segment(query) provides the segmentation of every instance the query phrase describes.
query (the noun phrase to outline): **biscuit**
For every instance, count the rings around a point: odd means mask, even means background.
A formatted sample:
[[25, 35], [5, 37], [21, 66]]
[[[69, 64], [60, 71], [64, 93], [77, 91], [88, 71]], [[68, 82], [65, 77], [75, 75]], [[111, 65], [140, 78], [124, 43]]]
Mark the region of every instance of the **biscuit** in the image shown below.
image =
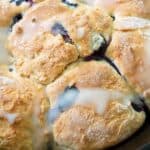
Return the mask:
[[[6, 70], [5, 73], [3, 72], [0, 77], [0, 98], [1, 96], [0, 105], [0, 120], [1, 124], [0, 127], [0, 149], [17, 150], [32, 150], [34, 147], [33, 139], [34, 135], [35, 119], [37, 120], [36, 125], [40, 125], [41, 127], [44, 125], [45, 121], [45, 113], [49, 105], [47, 100], [45, 96], [42, 91], [42, 88], [39, 86], [34, 86], [34, 83], [26, 79], [23, 79], [17, 76], [14, 76], [10, 75]], [[38, 111], [35, 110], [38, 109]]]
[[[145, 119], [145, 114], [142, 109], [137, 111], [133, 108], [129, 97], [120, 97], [118, 92], [129, 95], [131, 94], [131, 89], [124, 80], [109, 64], [104, 61], [94, 61], [82, 62], [75, 64], [65, 71], [65, 73], [54, 82], [48, 85], [46, 90], [48, 96], [51, 103], [52, 110], [50, 115], [53, 122], [53, 132], [56, 143], [62, 147], [79, 150], [89, 149], [103, 149], [116, 144], [120, 142], [128, 137], [134, 133], [143, 123]], [[74, 88], [79, 90], [79, 96], [75, 96]], [[115, 91], [114, 96], [108, 96], [110, 91]], [[65, 95], [60, 95], [64, 92]], [[69, 94], [69, 89], [71, 90]]]
[[109, 16], [98, 8], [93, 8], [85, 5], [79, 4], [75, 7], [71, 8], [65, 3], [58, 1], [53, 1], [47, 0], [36, 5], [27, 12], [19, 23], [15, 25], [12, 32], [9, 37], [8, 44], [8, 48], [16, 60], [15, 59], [15, 64], [17, 69], [22, 76], [30, 77], [42, 84], [47, 84], [51, 82], [57, 78], [69, 64], [74, 62], [80, 57], [87, 56], [91, 54], [95, 51], [99, 50], [102, 44], [109, 40], [109, 37], [111, 33], [112, 20], [110, 16]]
[[[11, 149], [15, 146], [13, 150], [34, 149], [45, 149], [39, 145], [45, 145], [48, 137], [48, 144], [52, 144], [51, 133], [51, 129], [53, 135], [55, 148], [62, 149], [88, 150], [97, 149], [104, 149], [117, 144], [126, 139], [137, 131], [144, 123], [146, 116], [145, 111], [147, 103], [150, 107], [150, 85], [148, 76], [149, 74], [149, 29], [150, 25], [149, 18], [149, 4], [148, 0], [124, 0], [102, 1], [87, 1], [91, 4], [86, 5], [84, 0], [79, 2], [78, 0], [29, 0], [25, 4], [23, 0], [12, 0], [9, 2], [3, 0], [0, 4], [0, 14], [3, 12], [8, 18], [0, 18], [0, 26], [11, 28], [11, 32], [8, 38], [7, 45], [8, 51], [12, 57], [9, 66], [0, 64], [0, 119], [2, 123], [0, 127], [0, 149]], [[5, 31], [5, 28], [1, 28], [0, 31]], [[0, 43], [4, 43], [3, 37]], [[9, 7], [2, 7], [5, 5]]]
[[127, 88], [126, 82], [122, 79], [119, 75], [109, 64], [104, 61], [97, 61], [91, 60], [93, 61], [83, 62], [82, 61], [70, 66], [59, 78], [52, 83], [48, 85], [46, 89], [51, 105], [52, 107], [58, 95], [59, 94], [64, 91], [64, 90], [66, 87], [70, 87], [74, 85], [77, 87], [86, 88], [94, 88], [98, 87], [104, 89], [118, 89], [118, 91], [125, 92], [125, 93], [130, 91], [130, 88]]
[[19, 5], [16, 5], [16, 3], [12, 1], [11, 3], [9, 0], [1, 0], [0, 3], [0, 17], [1, 15], [0, 20], [0, 27], [2, 27], [10, 25], [11, 21], [12, 23], [12, 18], [18, 14], [19, 14], [25, 11], [30, 6], [29, 3], [25, 2]]
[[[148, 93], [150, 87], [149, 76], [149, 55], [149, 47], [150, 39], [149, 35], [150, 27], [150, 22], [149, 20], [145, 20], [139, 19], [138, 23], [134, 23], [138, 21], [135, 21], [131, 16], [132, 20], [129, 17], [118, 20], [115, 24], [115, 28], [119, 31], [115, 31], [112, 36], [112, 40], [110, 44], [106, 53], [107, 56], [111, 58], [118, 67], [120, 71], [126, 78], [131, 85], [137, 92], [142, 93], [145, 97], [149, 98]], [[150, 103], [148, 99], [147, 103]]]
[[96, 0], [92, 1], [88, 0], [79, 0], [90, 5], [94, 6], [98, 6], [106, 10], [107, 10], [108, 13], [113, 15], [116, 18], [126, 16], [132, 16], [145, 18], [149, 19], [150, 17], [150, 1], [148, 0], [104, 0], [106, 1], [102, 0]]

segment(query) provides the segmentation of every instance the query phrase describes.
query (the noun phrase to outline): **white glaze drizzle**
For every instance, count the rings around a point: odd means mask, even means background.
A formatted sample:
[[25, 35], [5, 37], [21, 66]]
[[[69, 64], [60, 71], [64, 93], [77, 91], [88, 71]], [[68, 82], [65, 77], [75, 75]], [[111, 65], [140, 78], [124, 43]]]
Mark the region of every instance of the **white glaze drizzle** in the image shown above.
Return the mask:
[[6, 118], [10, 125], [11, 123], [11, 125], [14, 124], [15, 121], [18, 116], [18, 114], [14, 113], [8, 113], [2, 110], [0, 110], [0, 117], [2, 117]]
[[81, 88], [80, 93], [78, 97], [75, 102], [75, 105], [87, 105], [91, 104], [95, 106], [97, 114], [98, 113], [103, 114], [107, 105], [108, 104], [110, 100], [114, 100], [118, 101], [124, 105], [128, 106], [130, 103], [129, 99], [123, 94], [120, 92], [119, 92], [112, 90], [107, 90], [95, 88], [93, 89], [82, 89]]
[[130, 30], [142, 28], [150, 27], [150, 20], [137, 17], [119, 17], [121, 18], [117, 18], [114, 23], [114, 28], [118, 30]]
[[13, 82], [15, 81], [7, 77], [1, 76], [0, 77], [0, 81], [3, 85], [15, 83]]

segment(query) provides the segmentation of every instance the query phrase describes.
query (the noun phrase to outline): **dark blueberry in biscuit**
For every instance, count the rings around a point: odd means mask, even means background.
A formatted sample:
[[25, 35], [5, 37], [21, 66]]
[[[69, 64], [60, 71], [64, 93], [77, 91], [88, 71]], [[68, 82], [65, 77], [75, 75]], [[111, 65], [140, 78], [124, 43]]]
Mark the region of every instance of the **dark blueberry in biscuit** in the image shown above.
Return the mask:
[[13, 72], [13, 68], [9, 68], [9, 72]]
[[62, 2], [71, 7], [77, 7], [79, 5], [77, 3], [71, 2], [68, 0], [62, 0]]
[[15, 5], [20, 5], [21, 3], [26, 2], [33, 3], [32, 0], [10, 0], [11, 3], [14, 2], [17, 4]]
[[11, 30], [12, 28], [16, 23], [22, 19], [22, 14], [20, 13], [15, 16], [13, 18], [12, 24], [10, 26]]
[[111, 17], [113, 20], [114, 21], [115, 20], [115, 16], [111, 15]]
[[132, 102], [132, 104], [131, 102], [132, 106], [134, 109], [135, 110], [138, 112], [140, 112], [144, 110], [142, 106], [142, 105]]
[[136, 96], [132, 99], [134, 100], [130, 100], [132, 101], [131, 104], [135, 111], [136, 110], [138, 112], [145, 111], [145, 105], [143, 97], [139, 96]]
[[99, 54], [97, 55], [101, 54], [99, 55], [104, 55], [108, 46], [109, 43], [105, 40], [104, 36], [98, 33], [93, 33], [91, 40], [91, 42], [92, 48], [91, 46], [92, 49], [95, 53], [95, 55]]
[[63, 38], [66, 43], [70, 43], [73, 44], [72, 40], [68, 34], [67, 30], [59, 23], [56, 23], [52, 26], [51, 31], [53, 35], [56, 35], [60, 34]]
[[76, 86], [74, 84], [73, 86], [69, 86], [65, 88], [65, 92], [67, 92], [69, 90], [78, 90]]

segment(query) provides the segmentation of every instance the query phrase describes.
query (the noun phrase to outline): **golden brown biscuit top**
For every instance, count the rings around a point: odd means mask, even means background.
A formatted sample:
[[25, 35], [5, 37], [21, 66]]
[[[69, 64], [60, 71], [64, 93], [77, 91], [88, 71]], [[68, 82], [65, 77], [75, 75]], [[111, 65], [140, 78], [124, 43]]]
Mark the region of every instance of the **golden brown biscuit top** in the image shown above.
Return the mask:
[[[108, 41], [111, 33], [112, 18], [98, 8], [93, 8], [85, 5], [79, 4], [74, 8], [70, 8], [65, 4], [59, 1], [52, 1], [48, 0], [38, 4], [34, 7], [27, 11], [23, 18], [13, 29], [8, 41], [8, 47], [10, 51], [16, 59], [16, 67], [19, 71], [21, 75], [28, 77], [32, 77], [42, 84], [47, 84], [51, 82], [59, 75], [60, 75], [67, 66], [69, 64], [75, 61], [80, 57], [86, 56], [91, 54], [95, 51], [100, 49], [101, 45]], [[49, 70], [51, 73], [51, 78], [49, 75]], [[40, 12], [45, 11], [42, 13]]]
[[[111, 32], [111, 18], [106, 14], [99, 9], [97, 8], [93, 8], [86, 6], [79, 5], [78, 7], [73, 9], [69, 8], [65, 4], [58, 2], [45, 1], [45, 2], [39, 4], [29, 10], [25, 15], [23, 19], [15, 28], [9, 39], [9, 41], [10, 49], [19, 49], [23, 50], [25, 44], [32, 45], [33, 45], [33, 39], [37, 39], [38, 36], [44, 33], [48, 33], [55, 34], [51, 31], [56, 22], [62, 25], [72, 40], [72, 41], [77, 47], [81, 55], [87, 55], [92, 53], [92, 47], [91, 43], [93, 34], [103, 34], [101, 35], [106, 36], [107, 41]], [[18, 47], [16, 48], [16, 47], [15, 43], [18, 42]], [[20, 38], [20, 42], [16, 39]], [[42, 14], [41, 11], [45, 11]], [[87, 42], [85, 44], [85, 41], [89, 41]]]
[[63, 75], [56, 80], [52, 83], [48, 85], [46, 91], [52, 106], [55, 102], [57, 98], [58, 95], [62, 92], [63, 92], [66, 87], [70, 87], [75, 85], [78, 88], [95, 88], [99, 87], [103, 89], [116, 89], [119, 91], [123, 92], [128, 93], [130, 89], [122, 78], [109, 64], [104, 61], [99, 62], [97, 61], [91, 61], [87, 62], [80, 62], [75, 64], [66, 70]]
[[39, 110], [38, 118], [42, 120], [40, 121], [43, 121], [43, 114], [48, 106], [48, 103], [42, 91], [42, 87], [37, 85], [35, 87], [34, 83], [26, 79], [23, 79], [18, 76], [14, 77], [7, 75], [7, 76], [2, 75], [1, 77], [0, 75], [0, 98], [1, 96], [0, 105], [0, 110], [1, 110], [8, 113], [17, 114], [19, 117], [21, 114], [21, 118], [24, 116], [28, 116], [32, 115], [37, 107]]
[[57, 142], [62, 146], [60, 147], [70, 147], [77, 150], [85, 150], [88, 148], [89, 150], [96, 149], [103, 149], [115, 144], [123, 140], [137, 130], [144, 120], [144, 114], [143, 112], [139, 113], [135, 112], [130, 106], [126, 107], [116, 101], [111, 101], [107, 106], [106, 111], [103, 116], [95, 112], [92, 108], [84, 106], [78, 105], [71, 108], [67, 111], [63, 113], [59, 117], [54, 124], [54, 137]]
[[[139, 17], [149, 18], [148, 0], [122, 0], [102, 1], [96, 1], [102, 6], [106, 7], [106, 10], [97, 7], [93, 7], [72, 1], [34, 0], [35, 5], [26, 11], [23, 17], [19, 22], [15, 24], [9, 37], [7, 46], [13, 58], [13, 64], [17, 72], [8, 73], [6, 68], [2, 66], [3, 70], [0, 70], [0, 118], [4, 122], [0, 129], [1, 134], [4, 139], [4, 144], [0, 145], [0, 148], [11, 147], [18, 139], [18, 134], [21, 137], [16, 149], [22, 148], [22, 146], [27, 145], [27, 149], [32, 149], [32, 138], [30, 128], [26, 126], [28, 121], [32, 121], [35, 112], [39, 121], [44, 124], [45, 115], [48, 106], [55, 110], [56, 104], [59, 104], [59, 97], [66, 92], [66, 89], [72, 89], [74, 86], [79, 93], [76, 101], [72, 104], [67, 103], [67, 109], [62, 109], [58, 117], [54, 121], [53, 128], [54, 138], [59, 145], [67, 146], [78, 150], [104, 148], [116, 144], [120, 142], [135, 132], [143, 123], [145, 119], [144, 106], [139, 106], [133, 104], [128, 96], [133, 94], [134, 90], [145, 95], [149, 95], [149, 82], [145, 81], [145, 75], [149, 74], [149, 65], [145, 59], [148, 55], [149, 37], [149, 20], [138, 18]], [[17, 6], [10, 2], [7, 9], [12, 9], [11, 16], [4, 8], [0, 12], [4, 11], [8, 15], [9, 21], [2, 18], [3, 22], [8, 24], [11, 18], [15, 15], [17, 8], [22, 8], [24, 4]], [[96, 93], [96, 88], [106, 91], [115, 91], [116, 95], [112, 98], [105, 99]], [[34, 83], [34, 81], [47, 86], [46, 93], [51, 105], [47, 102], [43, 88], [44, 86]], [[129, 95], [125, 98], [116, 96], [118, 93]], [[19, 116], [26, 115], [32, 120], [22, 118], [18, 121]], [[85, 88], [91, 88], [95, 89], [92, 94], [92, 89], [87, 95]], [[107, 13], [107, 11], [115, 16], [115, 22]], [[104, 56], [108, 45], [109, 47], [105, 54], [109, 57]], [[0, 7], [2, 3], [4, 6], [6, 2], [2, 1]], [[82, 90], [86, 93], [82, 95]], [[8, 127], [9, 122], [12, 126]], [[22, 125], [24, 130], [21, 132]], [[10, 140], [5, 137], [11, 137]], [[19, 124], [15, 124], [17, 120]], [[14, 126], [14, 130], [10, 127]], [[27, 141], [22, 140], [27, 138]], [[114, 62], [109, 59], [110, 57]]]
[[0, 129], [0, 149], [7, 149], [5, 148], [12, 149], [12, 146], [14, 150], [26, 149], [28, 150], [33, 149], [34, 145], [34, 138], [35, 130], [37, 131], [35, 128], [37, 125], [41, 127], [45, 122], [45, 116], [46, 108], [49, 106], [43, 93], [42, 92], [42, 88], [37, 86], [34, 86], [34, 83], [28, 80], [24, 79], [23, 79], [18, 76], [13, 77], [12, 75], [1, 75], [0, 78], [0, 120], [1, 124]]
[[132, 16], [128, 16], [126, 17], [122, 17], [115, 20], [113, 24], [114, 30], [129, 31], [134, 30], [138, 30], [138, 29], [143, 31], [146, 33], [143, 33], [149, 35], [149, 31], [148, 30], [150, 27], [150, 20], [148, 19], [141, 18]]

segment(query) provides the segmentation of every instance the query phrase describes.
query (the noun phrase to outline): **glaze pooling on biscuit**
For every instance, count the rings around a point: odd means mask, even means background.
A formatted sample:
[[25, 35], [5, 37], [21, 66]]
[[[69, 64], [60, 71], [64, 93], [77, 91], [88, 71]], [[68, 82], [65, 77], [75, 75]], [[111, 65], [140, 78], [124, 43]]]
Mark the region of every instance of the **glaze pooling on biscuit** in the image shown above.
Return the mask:
[[0, 3], [0, 16], [1, 14], [0, 21], [0, 27], [6, 27], [10, 25], [13, 17], [18, 14], [20, 13], [24, 13], [29, 7], [30, 9], [31, 4], [26, 1], [25, 1], [19, 5], [17, 5], [13, 2], [11, 2], [8, 0], [1, 0]]
[[34, 2], [31, 0], [10, 0], [11, 4], [12, 3], [14, 2], [16, 5], [20, 5], [24, 2], [28, 2], [32, 4]]
[[67, 109], [72, 106], [75, 100], [78, 95], [79, 91], [75, 86], [73, 86], [65, 88], [64, 92], [60, 94], [56, 102], [56, 106], [55, 107], [57, 106], [60, 111], [63, 112]]

